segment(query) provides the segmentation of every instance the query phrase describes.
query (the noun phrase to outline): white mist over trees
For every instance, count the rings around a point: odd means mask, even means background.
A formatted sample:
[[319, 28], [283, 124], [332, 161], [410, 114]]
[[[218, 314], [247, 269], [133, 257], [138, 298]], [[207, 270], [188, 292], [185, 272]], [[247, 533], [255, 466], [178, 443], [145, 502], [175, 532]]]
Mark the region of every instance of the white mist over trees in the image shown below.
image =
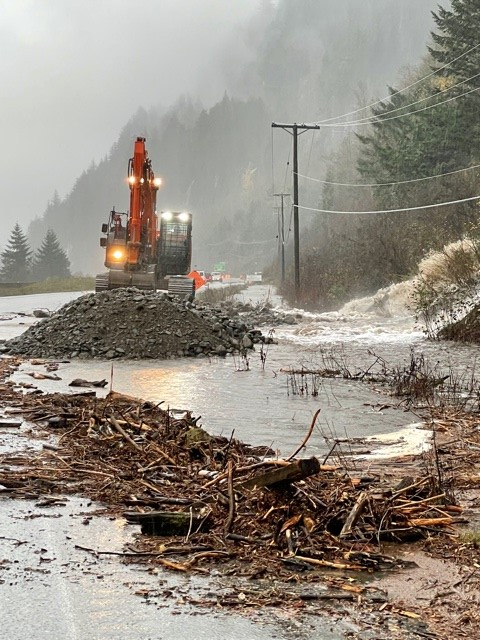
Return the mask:
[[[103, 253], [99, 246], [100, 228], [112, 207], [127, 210], [129, 194], [124, 178], [136, 135], [144, 135], [155, 172], [165, 182], [158, 196], [158, 209], [187, 209], [193, 213], [194, 264], [209, 271], [216, 262], [225, 261], [233, 274], [262, 269], [275, 260], [278, 251], [277, 226], [272, 189], [291, 192], [291, 137], [280, 129], [275, 132], [272, 151], [271, 121], [303, 122], [327, 118], [368, 104], [398, 78], [400, 68], [419, 62], [434, 24], [430, 11], [437, 7], [437, 2], [410, 0], [342, 0], [259, 1], [259, 10], [248, 28], [239, 30], [221, 55], [223, 76], [211, 79], [217, 86], [223, 82], [226, 91], [222, 100], [210, 106], [201, 105], [195, 97], [183, 97], [168, 109], [142, 108], [134, 113], [103, 160], [86, 168], [65, 199], [53, 198], [42, 215], [35, 219], [28, 230], [32, 246], [37, 247], [49, 228], [54, 230], [71, 263], [73, 271], [92, 274], [102, 269]], [[356, 172], [354, 142], [343, 134], [329, 130], [301, 137], [299, 172], [323, 177], [330, 162], [336, 164], [346, 173]], [[322, 189], [314, 183], [301, 183], [301, 198], [315, 207], [321, 201]], [[321, 239], [323, 223], [308, 214], [302, 217], [302, 231], [311, 238], [310, 248], [321, 246], [308, 230], [313, 218]], [[334, 233], [326, 228], [325, 238]], [[342, 298], [333, 294], [332, 303]], [[349, 252], [348, 238], [344, 250]]]

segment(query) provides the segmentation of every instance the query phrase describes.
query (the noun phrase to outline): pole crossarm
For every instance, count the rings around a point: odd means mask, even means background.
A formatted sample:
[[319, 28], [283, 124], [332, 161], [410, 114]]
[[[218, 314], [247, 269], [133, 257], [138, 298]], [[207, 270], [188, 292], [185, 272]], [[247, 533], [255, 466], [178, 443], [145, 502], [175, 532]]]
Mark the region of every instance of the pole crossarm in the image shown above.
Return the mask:
[[299, 222], [298, 181], [298, 135], [309, 130], [317, 130], [321, 128], [321, 125], [317, 124], [280, 123], [272, 122], [272, 128], [280, 128], [293, 135], [293, 209], [294, 243], [295, 283], [295, 295], [297, 303], [300, 297], [300, 270], [299, 247]]
[[297, 129], [308, 130], [314, 129], [319, 130], [321, 127], [321, 125], [315, 124], [310, 124], [304, 123], [300, 124], [296, 123], [289, 124], [285, 123], [280, 123], [272, 122], [272, 128], [281, 128], [288, 131], [290, 129], [297, 127]]

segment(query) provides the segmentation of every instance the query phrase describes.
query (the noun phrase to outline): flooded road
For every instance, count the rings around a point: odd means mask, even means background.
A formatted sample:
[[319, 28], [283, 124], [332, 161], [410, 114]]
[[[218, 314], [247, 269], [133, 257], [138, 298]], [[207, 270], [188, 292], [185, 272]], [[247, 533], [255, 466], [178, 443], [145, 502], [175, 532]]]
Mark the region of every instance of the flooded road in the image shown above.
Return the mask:
[[[444, 371], [454, 366], [459, 376], [473, 375], [478, 347], [428, 342], [395, 292], [381, 307], [373, 297], [351, 303], [336, 313], [313, 314], [300, 311], [302, 318], [296, 325], [283, 325], [274, 329], [275, 345], [268, 345], [263, 363], [258, 346], [249, 356], [248, 371], [242, 359], [232, 357], [213, 359], [202, 358], [159, 361], [91, 361], [79, 360], [61, 364], [58, 373], [62, 381], [34, 381], [39, 388], [48, 391], [75, 392], [68, 384], [75, 378], [109, 381], [104, 393], [110, 389], [160, 403], [165, 408], [191, 411], [208, 432], [230, 437], [233, 431], [235, 437], [255, 445], [269, 445], [283, 456], [291, 453], [302, 440], [317, 409], [321, 411], [306, 454], [321, 456], [329, 450], [332, 437], [378, 437], [382, 442], [390, 433], [392, 441], [400, 431], [407, 451], [418, 450], [418, 417], [400, 408], [379, 408], [386, 404], [397, 404], [368, 385], [341, 379], [304, 380], [309, 386], [304, 393], [292, 388], [292, 379], [285, 371], [302, 367], [309, 369], [345, 367], [352, 373], [369, 369], [380, 357], [391, 366], [407, 366], [413, 349], [425, 355], [435, 366], [438, 361]], [[48, 294], [48, 296], [30, 296], [0, 299], [0, 316], [18, 307], [23, 311], [44, 307], [52, 310], [79, 294]], [[256, 285], [237, 296], [244, 301], [259, 305], [269, 302], [280, 309], [283, 303], [267, 285]], [[13, 380], [32, 383], [30, 372], [43, 369], [26, 363]], [[0, 338], [15, 331], [15, 319], [0, 323]], [[21, 317], [16, 319], [26, 324], [16, 326], [18, 333], [33, 319]], [[261, 327], [266, 334], [269, 327]]]
[[[282, 615], [272, 613], [243, 617], [235, 613], [212, 609], [199, 609], [188, 603], [189, 599], [200, 600], [215, 588], [209, 579], [125, 565], [114, 553], [121, 553], [126, 543], [131, 541], [132, 532], [123, 520], [109, 520], [91, 515], [99, 507], [83, 500], [70, 497], [53, 506], [41, 506], [41, 501], [6, 500], [1, 502], [0, 517], [0, 638], [7, 640], [23, 640], [28, 637], [37, 640], [168, 640], [187, 638], [194, 640], [269, 640], [287, 638], [306, 639], [305, 629], [318, 628], [326, 640], [340, 640], [348, 626], [340, 622], [337, 630], [332, 630], [330, 621], [315, 618], [305, 627], [295, 620], [282, 619]], [[97, 556], [85, 549], [93, 549], [113, 554]]]
[[[199, 422], [211, 433], [234, 436], [252, 444], [269, 445], [283, 455], [291, 454], [301, 442], [318, 407], [322, 412], [305, 454], [321, 456], [329, 450], [332, 437], [374, 437], [368, 448], [378, 456], [422, 449], [429, 432], [417, 429], [418, 417], [401, 409], [379, 408], [390, 400], [363, 383], [334, 379], [320, 381], [317, 393], [293, 394], [284, 369], [302, 367], [321, 368], [334, 359], [347, 365], [350, 371], [368, 368], [380, 356], [392, 365], [408, 363], [412, 347], [446, 368], [453, 366], [462, 376], [473, 372], [479, 348], [427, 342], [409, 314], [401, 306], [393, 312], [380, 307], [371, 299], [364, 299], [334, 314], [303, 314], [300, 323], [275, 328], [276, 345], [269, 345], [264, 365], [257, 350], [250, 355], [248, 371], [239, 358], [213, 359], [204, 358], [160, 361], [95, 361], [79, 360], [59, 365], [60, 381], [35, 381], [27, 373], [43, 370], [42, 366], [25, 363], [13, 379], [33, 383], [46, 391], [76, 392], [68, 384], [72, 379], [107, 380], [115, 390], [158, 402], [171, 409], [187, 409], [201, 418]], [[299, 620], [282, 616], [281, 612], [260, 612], [251, 618], [224, 612], [200, 611], [188, 606], [188, 598], [200, 597], [204, 591], [219, 588], [200, 578], [181, 578], [166, 572], [149, 572], [125, 566], [114, 554], [97, 557], [79, 546], [119, 553], [135, 534], [122, 519], [113, 521], [89, 516], [95, 505], [71, 498], [48, 509], [30, 501], [0, 500], [0, 595], [1, 637], [18, 640], [28, 637], [37, 638], [163, 640], [182, 638], [225, 640], [301, 639], [314, 636], [329, 640], [342, 640], [356, 631], [354, 622], [317, 618]], [[0, 298], [0, 339], [16, 336], [37, 320], [30, 315], [35, 308], [57, 309], [79, 294], [52, 294], [17, 298]], [[281, 308], [282, 302], [263, 284], [238, 295], [257, 305], [267, 300]], [[22, 448], [22, 437], [0, 430], [0, 454]]]

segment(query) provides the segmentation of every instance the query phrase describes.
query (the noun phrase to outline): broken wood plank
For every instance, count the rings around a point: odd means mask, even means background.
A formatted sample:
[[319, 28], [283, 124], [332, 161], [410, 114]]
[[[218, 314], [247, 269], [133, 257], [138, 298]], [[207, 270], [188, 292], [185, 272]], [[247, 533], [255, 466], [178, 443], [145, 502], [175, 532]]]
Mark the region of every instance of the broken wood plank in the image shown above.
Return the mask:
[[110, 416], [108, 419], [110, 423], [127, 441], [130, 445], [136, 449], [136, 450], [141, 451], [142, 449], [126, 432], [123, 428], [113, 416]]
[[368, 498], [368, 492], [362, 491], [355, 502], [353, 507], [350, 512], [345, 522], [339, 535], [340, 539], [351, 535], [352, 529], [358, 519], [360, 515], [364, 505]]
[[240, 484], [236, 489], [247, 489], [271, 487], [283, 483], [291, 483], [317, 474], [320, 470], [320, 464], [317, 458], [313, 457], [308, 459], [301, 459], [278, 469], [272, 470], [256, 476]]
[[211, 524], [209, 514], [203, 514], [192, 512], [175, 512], [153, 511], [148, 513], [125, 512], [124, 515], [128, 522], [140, 524], [142, 533], [147, 535], [168, 536], [185, 536], [191, 531], [195, 532], [208, 530]]
[[22, 420], [18, 420], [10, 419], [0, 418], [0, 428], [17, 428], [21, 426], [23, 421]]

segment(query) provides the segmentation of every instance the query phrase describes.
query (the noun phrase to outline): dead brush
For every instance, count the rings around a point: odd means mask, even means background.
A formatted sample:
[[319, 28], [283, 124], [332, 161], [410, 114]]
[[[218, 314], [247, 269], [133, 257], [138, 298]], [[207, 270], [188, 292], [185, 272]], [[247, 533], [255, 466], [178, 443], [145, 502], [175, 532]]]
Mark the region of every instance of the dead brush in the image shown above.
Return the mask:
[[478, 294], [480, 263], [480, 245], [478, 239], [465, 238], [445, 246], [441, 251], [431, 252], [420, 262], [418, 274], [414, 281], [414, 289], [411, 297], [413, 309], [418, 319], [424, 323], [426, 334], [433, 339], [437, 338], [439, 332], [444, 326], [454, 323], [465, 315], [471, 308], [469, 301], [477, 298]]
[[407, 406], [420, 408], [422, 405], [430, 408], [445, 409], [447, 408], [466, 411], [478, 411], [480, 407], [480, 383], [476, 378], [474, 361], [471, 372], [463, 374], [456, 372], [451, 366], [447, 368], [440, 368], [437, 362], [433, 367], [422, 354], [418, 354], [412, 349], [410, 355], [410, 363], [406, 368], [396, 367], [389, 370], [386, 365], [385, 370], [385, 383], [390, 387], [392, 396], [403, 398]]
[[245, 289], [247, 285], [239, 284], [216, 288], [204, 287], [196, 294], [197, 298], [203, 302], [210, 304], [214, 304], [232, 299], [237, 294]]
[[440, 375], [435, 366], [431, 369], [426, 362], [424, 356], [416, 354], [412, 350], [410, 356], [410, 363], [406, 368], [394, 367], [389, 374], [390, 380], [390, 385], [393, 396], [408, 398], [409, 404], [416, 403], [419, 401], [425, 402], [429, 404], [433, 403], [436, 387], [443, 384], [448, 379], [448, 375], [444, 376]]

